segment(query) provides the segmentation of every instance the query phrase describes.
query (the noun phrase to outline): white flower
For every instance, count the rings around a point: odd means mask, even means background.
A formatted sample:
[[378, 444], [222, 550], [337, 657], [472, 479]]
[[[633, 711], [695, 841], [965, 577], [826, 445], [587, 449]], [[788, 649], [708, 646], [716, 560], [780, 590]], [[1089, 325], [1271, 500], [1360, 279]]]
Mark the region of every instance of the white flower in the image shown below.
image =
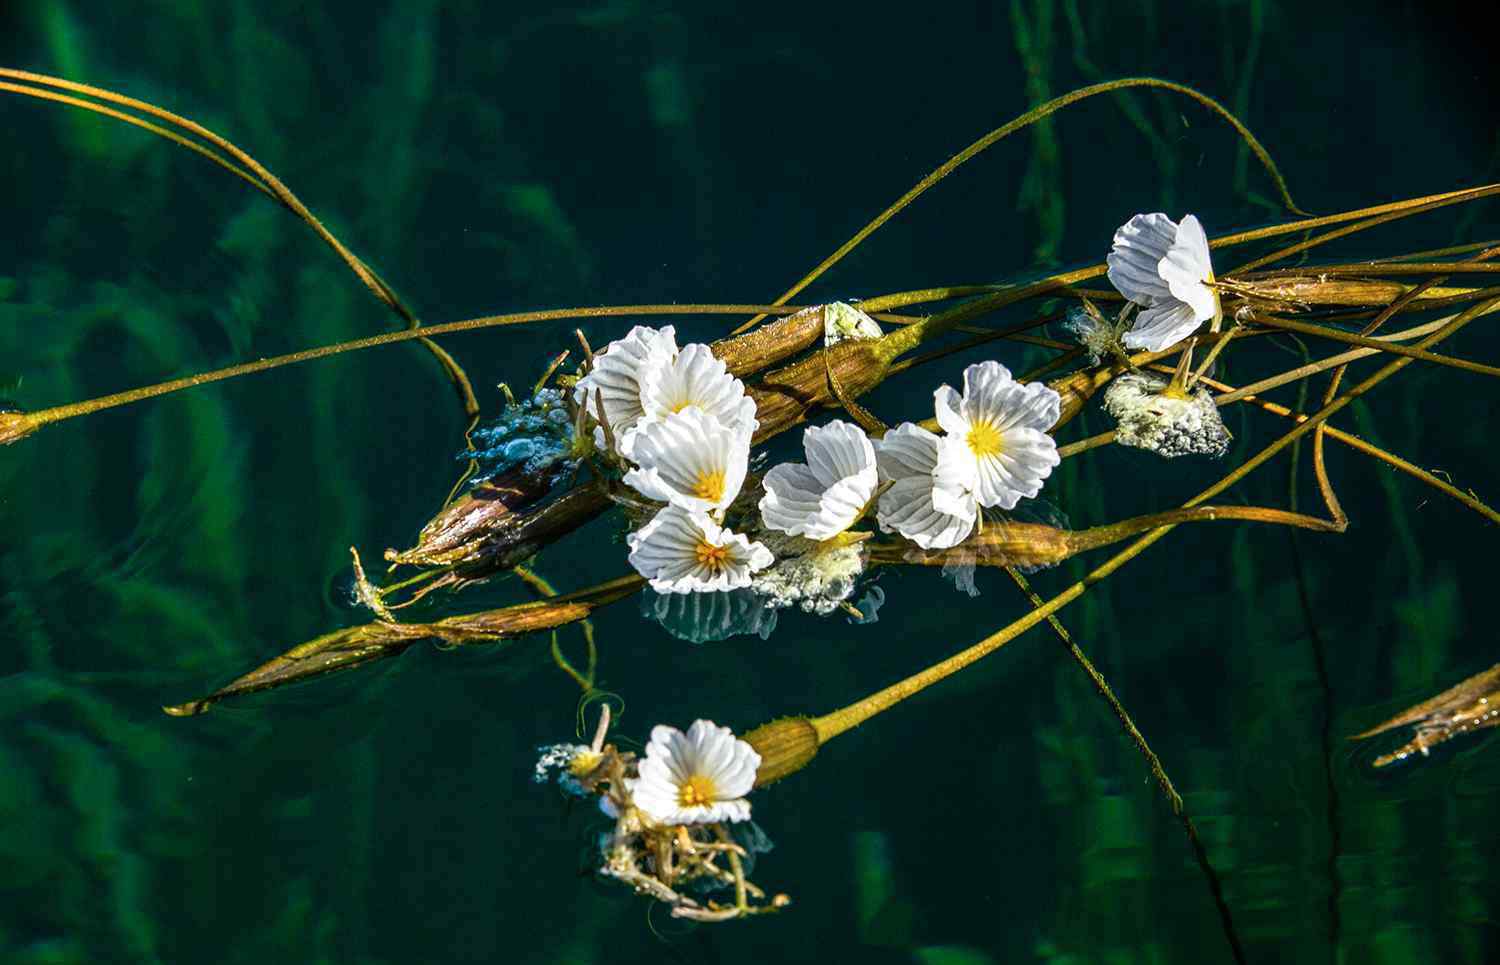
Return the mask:
[[[758, 426], [755, 402], [746, 396], [743, 382], [728, 373], [726, 363], [713, 356], [709, 345], [691, 344], [657, 370], [657, 376], [643, 383], [640, 399], [647, 421], [637, 427], [664, 420], [672, 414], [695, 408], [715, 417], [728, 429], [750, 436]], [[633, 442], [622, 446], [621, 453], [631, 459]]]
[[[678, 353], [673, 326], [665, 326], [659, 330], [637, 325], [623, 338], [610, 343], [605, 349], [594, 355], [592, 370], [577, 382], [574, 391], [575, 402], [592, 418], [598, 419], [598, 396], [602, 396], [604, 412], [617, 445], [646, 414], [641, 395]], [[594, 436], [596, 445], [602, 449], [606, 442], [602, 427], [597, 427]]]
[[881, 481], [892, 483], [877, 502], [877, 521], [883, 530], [896, 532], [925, 549], [942, 549], [954, 546], [967, 537], [975, 525], [979, 508], [973, 494], [978, 478], [971, 465], [966, 468], [958, 459], [939, 466], [940, 437], [919, 426], [905, 423], [886, 433], [877, 443], [877, 464]]
[[670, 505], [660, 510], [650, 521], [627, 537], [630, 563], [640, 574], [648, 578], [652, 587], [662, 593], [682, 593], [726, 590], [749, 585], [753, 573], [770, 566], [774, 560], [772, 553], [763, 545], [719, 526], [707, 514]]
[[1206, 283], [1214, 281], [1208, 241], [1201, 225], [1194, 215], [1186, 215], [1178, 225], [1162, 213], [1137, 215], [1115, 232], [1112, 250], [1107, 260], [1109, 280], [1125, 297], [1143, 308], [1123, 340], [1126, 346], [1160, 352], [1192, 334], [1203, 322], [1222, 317], [1219, 295]]
[[750, 803], [743, 797], [753, 788], [761, 757], [749, 743], [735, 737], [731, 730], [700, 718], [686, 732], [662, 724], [654, 727], [635, 779], [627, 779], [627, 787], [637, 808], [660, 825], [677, 825], [744, 821], [750, 818]]
[[705, 512], [717, 512], [735, 501], [750, 466], [750, 431], [730, 429], [704, 411], [694, 407], [671, 414], [659, 422], [643, 422], [630, 445], [630, 456], [638, 467], [625, 473], [625, 484], [645, 498]]
[[630, 456], [639, 466], [625, 474], [623, 481], [648, 498], [706, 512], [719, 511], [730, 505], [739, 493], [747, 473], [750, 447], [749, 429], [735, 430], [728, 429], [715, 417], [696, 407], [690, 407], [658, 421], [648, 421], [641, 424], [632, 444]]
[[1190, 453], [1218, 457], [1225, 453], [1232, 438], [1210, 393], [1200, 386], [1191, 393], [1167, 393], [1168, 382], [1145, 375], [1132, 373], [1116, 378], [1104, 397], [1104, 410], [1117, 419], [1116, 441], [1123, 445], [1151, 450], [1168, 459]]
[[1061, 399], [1058, 393], [1042, 383], [1021, 384], [1015, 381], [1008, 370], [997, 362], [988, 361], [965, 368], [963, 396], [945, 384], [935, 391], [936, 418], [947, 435], [942, 441], [939, 462], [951, 459], [971, 468], [978, 478], [974, 494], [980, 506], [1011, 509], [1022, 499], [1036, 497], [1049, 473], [1060, 462], [1055, 441], [1047, 432], [1060, 418]]
[[804, 433], [804, 448], [808, 463], [781, 463], [768, 471], [763, 478], [764, 493], [759, 506], [765, 526], [770, 529], [819, 541], [828, 539], [847, 529], [859, 518], [878, 485], [878, 477], [874, 449], [863, 429], [842, 421], [834, 421], [825, 426], [808, 428]]
[[843, 302], [834, 302], [824, 306], [825, 338], [825, 345], [831, 346], [847, 339], [878, 339], [884, 334], [878, 323], [864, 312]]

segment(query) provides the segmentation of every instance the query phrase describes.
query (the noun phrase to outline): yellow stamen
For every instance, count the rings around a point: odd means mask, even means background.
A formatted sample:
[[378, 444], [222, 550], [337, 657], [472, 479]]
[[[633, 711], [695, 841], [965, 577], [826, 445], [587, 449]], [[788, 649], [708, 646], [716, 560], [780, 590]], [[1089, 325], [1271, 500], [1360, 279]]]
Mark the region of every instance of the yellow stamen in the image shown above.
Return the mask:
[[603, 755], [588, 749], [576, 753], [568, 763], [567, 770], [574, 777], [581, 778], [592, 772], [603, 761]]
[[980, 458], [996, 456], [1002, 451], [1002, 433], [995, 425], [989, 422], [976, 422], [970, 429], [966, 438], [967, 443], [975, 455]]
[[725, 487], [725, 479], [723, 470], [710, 470], [700, 474], [692, 493], [696, 497], [716, 503], [722, 498]]
[[702, 775], [693, 775], [679, 787], [678, 796], [678, 803], [680, 807], [704, 806], [712, 804], [717, 798], [717, 791], [715, 783], [712, 778]]
[[715, 546], [705, 541], [700, 541], [695, 549], [695, 556], [699, 564], [716, 571], [722, 568], [729, 555], [728, 547], [722, 546]]

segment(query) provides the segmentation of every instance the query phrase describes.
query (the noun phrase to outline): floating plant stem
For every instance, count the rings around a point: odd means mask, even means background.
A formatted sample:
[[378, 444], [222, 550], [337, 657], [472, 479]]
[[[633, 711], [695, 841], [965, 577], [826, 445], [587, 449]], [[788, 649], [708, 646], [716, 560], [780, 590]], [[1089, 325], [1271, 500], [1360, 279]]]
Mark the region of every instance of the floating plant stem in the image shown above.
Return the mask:
[[[740, 314], [764, 308], [776, 312], [791, 311], [781, 306], [737, 305], [691, 305], [675, 304], [568, 308], [488, 316], [381, 334], [240, 364], [84, 401], [39, 410], [26, 414], [11, 413], [11, 423], [26, 431], [14, 436], [0, 435], [0, 443], [13, 442], [45, 425], [224, 380], [356, 351], [436, 336], [513, 325], [568, 319], [665, 315]], [[0, 432], [7, 426], [0, 422]], [[24, 425], [18, 418], [24, 415]]]
[[[775, 305], [788, 301], [836, 264], [894, 216], [959, 167], [1004, 138], [1072, 104], [1096, 95], [1136, 87], [1158, 88], [1187, 96], [1216, 113], [1230, 124], [1251, 149], [1274, 180], [1286, 207], [1297, 213], [1303, 213], [1292, 200], [1282, 176], [1270, 155], [1244, 124], [1215, 100], [1187, 86], [1153, 78], [1125, 78], [1080, 88], [1046, 102], [981, 137], [927, 175], [777, 299]], [[766, 315], [760, 314], [735, 329], [735, 334], [748, 330], [763, 320]]]
[[408, 624], [380, 621], [331, 632], [299, 645], [202, 698], [162, 709], [171, 716], [195, 716], [207, 712], [214, 704], [231, 697], [263, 691], [397, 656], [419, 641], [436, 640], [452, 645], [492, 644], [586, 619], [595, 609], [627, 597], [645, 584], [634, 574], [561, 597], [482, 612], [451, 617], [429, 624]]
[[[126, 121], [172, 141], [214, 161], [272, 197], [303, 220], [337, 255], [373, 294], [414, 330], [422, 324], [390, 286], [370, 267], [340, 242], [288, 187], [252, 156], [228, 140], [193, 121], [152, 104], [104, 89], [38, 73], [0, 67], [0, 76], [44, 86], [72, 91], [127, 107], [165, 121], [202, 139], [235, 159], [242, 167], [229, 162], [212, 150], [159, 126], [124, 113], [75, 98], [65, 97], [22, 84], [0, 84], [0, 90], [46, 99], [89, 110]], [[479, 406], [466, 373], [444, 349], [424, 338], [423, 345], [440, 363], [457, 391], [471, 425], [478, 418]]]
[[[1139, 536], [1134, 542], [1042, 604], [964, 650], [845, 707], [817, 717], [788, 717], [763, 726], [745, 736], [768, 761], [766, 778], [757, 778], [762, 784], [784, 777], [811, 762], [823, 744], [979, 661], [1079, 598], [1176, 528], [1177, 522], [1163, 523]], [[1414, 361], [1400, 356], [1307, 418], [1224, 477], [1186, 502], [1180, 509], [1193, 509], [1220, 494], [1267, 460]], [[1420, 343], [1424, 349], [1437, 344], [1483, 314], [1500, 309], [1500, 298], [1493, 298], [1457, 315]], [[762, 746], [777, 752], [770, 758]]]
[[1284, 259], [1337, 239], [1394, 221], [1454, 204], [1468, 202], [1500, 193], [1500, 185], [1493, 184], [1390, 203], [1333, 215], [1307, 219], [1287, 225], [1253, 230], [1211, 242], [1212, 247], [1279, 236], [1290, 232], [1281, 229], [1305, 230], [1353, 221], [1357, 222], [1296, 243], [1241, 265], [1227, 274], [1240, 275]]
[[1350, 740], [1362, 740], [1399, 727], [1411, 726], [1414, 734], [1409, 741], [1395, 750], [1376, 757], [1371, 766], [1378, 768], [1409, 759], [1414, 753], [1427, 757], [1431, 748], [1464, 734], [1500, 725], [1500, 663], [1371, 728], [1352, 736]]
[[[1245, 961], [1242, 944], [1239, 938], [1219, 879], [1181, 795], [1177, 791], [1162, 763], [1108, 683], [1054, 614], [1046, 619], [1071, 657], [1089, 679], [1095, 690], [1110, 708], [1125, 735], [1134, 745], [1145, 761], [1172, 813], [1181, 823], [1196, 861], [1207, 882], [1219, 915], [1223, 931], [1237, 963]], [[1042, 606], [1043, 602], [1016, 567], [1007, 565], [1006, 571], [1035, 608]]]
[[1352, 345], [1372, 348], [1378, 352], [1403, 356], [1413, 359], [1489, 376], [1500, 376], [1500, 367], [1479, 363], [1456, 357], [1432, 353], [1386, 341], [1346, 332], [1328, 327], [1260, 313], [1252, 313], [1248, 319], [1254, 323], [1282, 330], [1300, 333]]

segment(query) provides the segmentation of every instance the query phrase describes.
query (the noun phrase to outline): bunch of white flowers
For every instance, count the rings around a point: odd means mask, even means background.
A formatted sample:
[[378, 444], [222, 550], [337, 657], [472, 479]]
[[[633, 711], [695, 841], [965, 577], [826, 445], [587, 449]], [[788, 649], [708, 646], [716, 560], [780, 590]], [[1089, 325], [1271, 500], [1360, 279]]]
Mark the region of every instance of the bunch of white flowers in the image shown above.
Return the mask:
[[723, 512], [739, 494], [747, 473], [751, 437], [758, 426], [754, 402], [707, 345], [693, 344], [678, 350], [673, 326], [654, 329], [638, 326], [594, 356], [593, 367], [575, 385], [575, 402], [602, 423], [595, 431], [595, 444], [603, 448], [612, 436], [616, 452], [631, 465], [623, 481], [645, 497], [668, 504], [628, 538], [630, 563], [662, 594], [727, 590], [749, 585], [753, 573], [772, 564], [772, 554], [761, 544], [723, 527]]

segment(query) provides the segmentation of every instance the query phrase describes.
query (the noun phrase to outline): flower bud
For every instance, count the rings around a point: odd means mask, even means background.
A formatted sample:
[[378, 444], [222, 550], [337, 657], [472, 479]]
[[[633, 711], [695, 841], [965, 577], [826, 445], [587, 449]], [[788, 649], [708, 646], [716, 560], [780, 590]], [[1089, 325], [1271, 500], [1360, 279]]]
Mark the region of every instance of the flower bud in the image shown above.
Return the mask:
[[742, 335], [721, 340], [710, 345], [713, 355], [724, 361], [730, 374], [739, 377], [756, 372], [796, 354], [813, 345], [824, 335], [826, 314], [830, 307], [819, 305], [785, 316]]
[[845, 340], [764, 376], [760, 382], [747, 388], [747, 393], [756, 403], [759, 426], [753, 441], [759, 443], [803, 421], [816, 409], [839, 404], [829, 379], [836, 379], [846, 397], [853, 399], [868, 392], [880, 383], [888, 373], [894, 356], [883, 348], [883, 340]]
[[751, 745], [761, 757], [761, 763], [757, 772], [755, 787], [763, 787], [797, 772], [811, 762], [819, 749], [819, 738], [812, 721], [805, 717], [783, 717], [760, 726], [744, 735], [742, 739]]
[[[556, 479], [553, 472], [533, 473], [520, 466], [512, 471], [478, 484], [443, 509], [422, 528], [415, 546], [404, 551], [388, 550], [384, 556], [392, 563], [425, 566], [466, 565], [507, 553], [508, 548], [530, 540], [545, 528], [544, 519], [567, 515], [552, 510], [556, 502], [530, 512], [520, 512], [547, 494]], [[601, 492], [596, 504], [602, 510], [608, 503]]]

